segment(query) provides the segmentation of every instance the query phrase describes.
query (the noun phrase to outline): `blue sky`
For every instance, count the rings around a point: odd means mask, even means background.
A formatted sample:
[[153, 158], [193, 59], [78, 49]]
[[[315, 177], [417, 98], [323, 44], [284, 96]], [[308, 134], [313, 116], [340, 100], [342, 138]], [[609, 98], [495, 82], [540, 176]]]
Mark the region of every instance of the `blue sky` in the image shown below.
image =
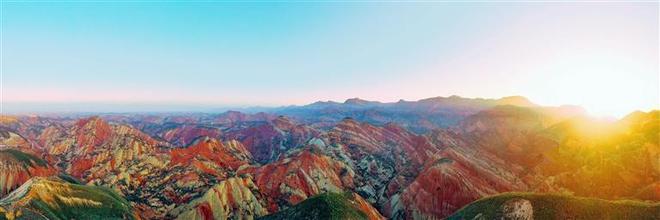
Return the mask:
[[[129, 2], [46, 3], [2, 2], [3, 90], [4, 107], [11, 110], [27, 106], [74, 103], [138, 103], [142, 105], [232, 106], [304, 104], [319, 100], [342, 100], [353, 97], [384, 101], [413, 100], [435, 96], [498, 97], [521, 94], [539, 103], [549, 105], [578, 104], [597, 114], [620, 115], [635, 109], [658, 108], [658, 3], [453, 3], [449, 2], [387, 3], [350, 2], [298, 3], [197, 3], [133, 1]], [[611, 102], [626, 103], [612, 107]]]

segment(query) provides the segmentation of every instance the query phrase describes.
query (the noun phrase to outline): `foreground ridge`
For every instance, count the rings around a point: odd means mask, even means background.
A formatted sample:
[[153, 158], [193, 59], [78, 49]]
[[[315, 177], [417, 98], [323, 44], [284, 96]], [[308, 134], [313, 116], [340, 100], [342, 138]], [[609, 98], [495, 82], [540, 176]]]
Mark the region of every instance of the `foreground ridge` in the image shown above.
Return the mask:
[[311, 197], [292, 207], [282, 211], [259, 218], [262, 220], [299, 219], [368, 219], [373, 220], [384, 219], [378, 212], [361, 197], [354, 193], [347, 192], [343, 193], [324, 193]]
[[46, 219], [135, 219], [135, 216], [129, 203], [118, 194], [110, 189], [104, 187], [94, 186], [88, 186], [70, 183], [55, 177], [46, 178], [42, 177], [35, 177], [26, 182], [20, 187], [4, 198], [0, 202], [0, 219], [27, 219], [25, 220]]
[[577, 219], [660, 219], [660, 202], [647, 202], [627, 200], [607, 200], [558, 194], [522, 193], [514, 192], [497, 195], [480, 199], [466, 206], [454, 214], [448, 217], [449, 220], [470, 219]]

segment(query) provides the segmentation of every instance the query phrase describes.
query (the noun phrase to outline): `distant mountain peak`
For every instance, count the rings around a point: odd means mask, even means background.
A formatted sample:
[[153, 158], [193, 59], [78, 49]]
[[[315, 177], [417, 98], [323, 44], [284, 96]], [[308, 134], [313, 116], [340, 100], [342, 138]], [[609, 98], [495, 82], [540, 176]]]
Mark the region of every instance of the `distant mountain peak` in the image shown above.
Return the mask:
[[96, 126], [94, 125], [103, 126], [109, 126], [107, 122], [105, 120], [98, 116], [91, 116], [91, 117], [79, 119], [76, 123], [76, 126], [80, 128], [82, 128], [88, 126]]
[[325, 101], [317, 101], [311, 104], [337, 104], [337, 102], [329, 100]]
[[345, 117], [339, 122], [342, 123], [358, 123], [354, 118], [350, 117]]
[[350, 104], [361, 105], [365, 104], [374, 103], [374, 102], [362, 99], [355, 97], [357, 98], [352, 98], [348, 99], [343, 103], [346, 104]]
[[528, 99], [526, 97], [520, 96], [509, 96], [507, 97], [503, 97], [497, 100], [496, 99], [497, 104], [502, 105], [511, 105], [525, 107], [530, 107], [537, 106], [537, 105], [533, 103]]
[[340, 103], [332, 101], [317, 101], [313, 103], [306, 106], [310, 106], [323, 107], [330, 106], [340, 104]]

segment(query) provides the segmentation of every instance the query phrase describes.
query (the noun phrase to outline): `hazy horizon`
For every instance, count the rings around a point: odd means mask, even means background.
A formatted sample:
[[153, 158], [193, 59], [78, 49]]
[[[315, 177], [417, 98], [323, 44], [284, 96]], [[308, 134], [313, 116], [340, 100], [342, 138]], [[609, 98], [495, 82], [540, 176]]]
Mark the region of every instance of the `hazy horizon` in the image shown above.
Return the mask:
[[125, 103], [117, 102], [113, 103], [91, 102], [83, 102], [39, 103], [35, 102], [23, 103], [3, 103], [9, 104], [9, 108], [5, 108], [4, 113], [11, 115], [19, 115], [42, 114], [50, 115], [69, 114], [77, 115], [78, 114], [88, 115], [107, 114], [130, 114], [134, 113], [139, 114], [195, 113], [223, 113], [229, 111], [238, 111], [246, 113], [251, 113], [268, 112], [283, 108], [292, 107], [301, 107], [319, 102], [325, 102], [344, 103], [351, 99], [359, 99], [369, 101], [379, 102], [385, 104], [391, 104], [400, 101], [414, 102], [432, 98], [445, 98], [456, 97], [468, 99], [474, 99], [495, 100], [513, 97], [521, 97], [526, 99], [533, 104], [542, 107], [576, 107], [581, 108], [593, 117], [603, 119], [620, 119], [629, 114], [638, 111], [646, 112], [659, 109], [641, 110], [634, 110], [623, 115], [618, 116], [608, 115], [596, 115], [581, 106], [569, 104], [553, 105], [546, 105], [538, 103], [523, 96], [509, 96], [492, 98], [474, 97], [467, 97], [456, 95], [449, 96], [436, 96], [413, 100], [368, 100], [357, 97], [353, 97], [340, 100], [318, 100], [314, 102], [301, 104], [279, 105], [228, 105], [205, 103]]
[[496, 98], [517, 95], [523, 96], [538, 104], [547, 106], [578, 105], [595, 115], [620, 117], [636, 110], [660, 109], [658, 2], [492, 2], [440, 2], [410, 3], [338, 2], [259, 3], [165, 2], [10, 2], [2, 2], [2, 111], [69, 108], [73, 111], [92, 109], [116, 112], [121, 110], [162, 108], [163, 112], [173, 109], [299, 105], [328, 100], [341, 101], [354, 97], [378, 101], [417, 100], [430, 97], [458, 95], [464, 97]]

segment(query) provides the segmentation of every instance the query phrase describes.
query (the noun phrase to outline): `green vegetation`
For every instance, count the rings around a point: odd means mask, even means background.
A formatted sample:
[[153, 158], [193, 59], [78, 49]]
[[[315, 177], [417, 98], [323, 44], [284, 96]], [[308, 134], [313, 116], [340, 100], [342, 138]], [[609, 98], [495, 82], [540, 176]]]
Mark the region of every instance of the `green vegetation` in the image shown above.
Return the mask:
[[486, 219], [495, 219], [500, 206], [507, 201], [518, 198], [529, 200], [533, 208], [534, 219], [660, 219], [660, 203], [651, 203], [638, 201], [626, 200], [611, 201], [598, 199], [555, 194], [517, 193], [504, 193], [498, 195], [481, 199], [471, 203], [447, 218], [451, 220], [466, 219], [471, 219], [480, 214]]
[[312, 197], [292, 207], [276, 213], [262, 217], [259, 219], [268, 220], [291, 219], [367, 219], [367, 215], [350, 203], [353, 199], [351, 193], [324, 193]]
[[130, 204], [118, 194], [112, 190], [104, 187], [73, 184], [49, 179], [40, 178], [28, 183], [26, 187], [19, 188], [17, 191], [0, 201], [0, 206], [4, 207], [7, 213], [0, 212], [0, 220], [7, 219], [10, 212], [15, 211], [21, 212], [16, 219], [34, 219], [39, 216], [37, 219], [134, 219]]
[[435, 161], [433, 165], [436, 166], [434, 165], [439, 165], [447, 163], [452, 163], [453, 161], [452, 159], [448, 158], [442, 158], [438, 159], [437, 161]]
[[25, 153], [15, 149], [2, 149], [4, 150], [0, 150], [0, 154], [8, 154], [15, 158], [26, 166], [32, 166], [36, 165], [41, 166], [47, 166], [47, 162], [44, 160], [31, 154]]
[[82, 185], [83, 184], [81, 180], [77, 179], [77, 178], [65, 173], [60, 173], [56, 176], [59, 178], [64, 181], [69, 183]]

